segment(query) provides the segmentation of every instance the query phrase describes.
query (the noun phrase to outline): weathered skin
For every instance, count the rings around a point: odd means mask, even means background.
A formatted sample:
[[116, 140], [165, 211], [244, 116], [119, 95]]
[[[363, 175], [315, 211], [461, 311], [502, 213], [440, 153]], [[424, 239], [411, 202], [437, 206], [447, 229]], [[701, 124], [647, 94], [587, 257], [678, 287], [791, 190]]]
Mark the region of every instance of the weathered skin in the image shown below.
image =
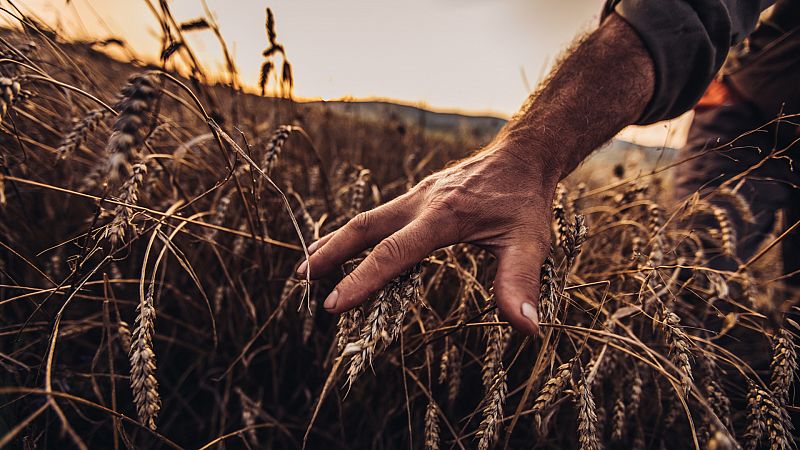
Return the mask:
[[[520, 112], [483, 151], [426, 178], [405, 194], [386, 204], [357, 216], [344, 226], [311, 246], [311, 276], [315, 279], [334, 272], [344, 261], [373, 246], [373, 250], [363, 262], [337, 285], [323, 305], [331, 313], [342, 313], [365, 301], [370, 294], [438, 248], [458, 243], [470, 243], [486, 249], [499, 260], [494, 285], [497, 304], [503, 317], [522, 333], [538, 333], [538, 299], [540, 267], [549, 250], [551, 209], [556, 183], [568, 174], [596, 148], [639, 118], [651, 97], [654, 87], [653, 64], [648, 52], [632, 28], [619, 16], [612, 14], [568, 56], [540, 91], [534, 94]], [[297, 272], [304, 275], [308, 267], [304, 262]]]

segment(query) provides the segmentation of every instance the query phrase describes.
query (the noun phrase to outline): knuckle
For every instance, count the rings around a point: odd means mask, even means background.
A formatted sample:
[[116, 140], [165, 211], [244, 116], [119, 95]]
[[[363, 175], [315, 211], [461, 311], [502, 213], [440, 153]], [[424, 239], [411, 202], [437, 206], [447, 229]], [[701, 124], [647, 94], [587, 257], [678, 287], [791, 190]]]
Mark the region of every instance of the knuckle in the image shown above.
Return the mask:
[[436, 182], [434, 178], [429, 176], [418, 182], [415, 188], [415, 190], [423, 191], [427, 191], [431, 189], [435, 185], [435, 181]]
[[404, 258], [407, 253], [404, 245], [393, 235], [386, 238], [376, 246], [373, 252], [377, 263], [381, 264], [386, 264], [401, 260]]
[[343, 279], [343, 284], [351, 286], [360, 286], [363, 282], [365, 278], [364, 275], [364, 270], [359, 270], [358, 268], [346, 276], [344, 281]]
[[464, 234], [464, 225], [469, 222], [475, 220], [474, 215], [463, 212], [463, 207], [457, 199], [449, 197], [432, 199], [429, 204], [428, 213], [419, 219], [426, 221], [427, 229], [430, 231], [431, 235], [444, 240], [460, 239]]
[[369, 211], [365, 211], [358, 214], [352, 219], [349, 224], [351, 229], [356, 233], [363, 234], [369, 231], [371, 225], [372, 219], [372, 215]]
[[455, 215], [460, 203], [460, 201], [452, 195], [442, 196], [431, 199], [428, 206], [431, 211], [439, 214], [450, 215]]
[[315, 251], [314, 253], [310, 255], [309, 260], [310, 264], [317, 264], [321, 261], [325, 260], [328, 256], [329, 250], [328, 246], [323, 246]]

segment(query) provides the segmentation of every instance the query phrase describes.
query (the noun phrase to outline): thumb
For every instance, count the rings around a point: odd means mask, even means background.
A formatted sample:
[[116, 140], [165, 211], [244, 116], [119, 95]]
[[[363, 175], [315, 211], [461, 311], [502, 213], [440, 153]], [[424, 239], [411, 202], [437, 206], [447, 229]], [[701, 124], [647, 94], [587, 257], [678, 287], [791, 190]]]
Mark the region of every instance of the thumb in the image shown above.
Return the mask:
[[541, 266], [544, 260], [545, 252], [533, 244], [527, 244], [503, 248], [495, 253], [498, 260], [497, 272], [494, 283], [496, 302], [501, 314], [516, 330], [529, 335], [539, 334], [539, 326], [538, 301], [539, 295]]

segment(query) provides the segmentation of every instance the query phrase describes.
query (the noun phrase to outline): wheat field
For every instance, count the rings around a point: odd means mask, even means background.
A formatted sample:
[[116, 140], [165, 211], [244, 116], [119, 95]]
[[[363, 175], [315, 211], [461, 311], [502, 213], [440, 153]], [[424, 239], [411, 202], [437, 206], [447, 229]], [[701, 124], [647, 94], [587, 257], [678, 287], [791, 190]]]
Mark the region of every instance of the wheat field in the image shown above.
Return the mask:
[[[120, 42], [68, 42], [55, 31], [12, 9], [19, 28], [0, 32], [0, 401], [0, 448], [219, 448], [400, 449], [404, 448], [671, 449], [795, 448], [796, 392], [796, 294], [784, 289], [774, 268], [781, 230], [734, 272], [714, 268], [715, 258], [736, 258], [737, 237], [731, 221], [752, 221], [749, 205], [732, 182], [681, 200], [670, 196], [670, 176], [681, 160], [629, 177], [608, 167], [591, 167], [608, 175], [606, 185], [572, 176], [559, 186], [553, 208], [552, 250], [541, 272], [541, 335], [529, 338], [513, 332], [497, 313], [491, 287], [495, 264], [490, 254], [465, 244], [442, 248], [379, 291], [364, 305], [335, 318], [319, 305], [337, 280], [310, 281], [293, 277], [311, 243], [369, 209], [399, 195], [433, 171], [480, 148], [489, 139], [479, 133], [442, 134], [392, 119], [366, 120], [292, 100], [291, 42], [281, 43], [279, 19], [268, 13], [260, 88], [250, 93], [239, 80], [235, 61], [228, 56], [226, 77], [213, 81], [182, 36], [187, 33], [215, 33], [224, 48], [226, 43], [210, 17], [179, 24], [161, 1], [163, 51], [160, 64], [113, 61], [99, 51]], [[345, 274], [360, 262], [356, 258], [341, 268]]]

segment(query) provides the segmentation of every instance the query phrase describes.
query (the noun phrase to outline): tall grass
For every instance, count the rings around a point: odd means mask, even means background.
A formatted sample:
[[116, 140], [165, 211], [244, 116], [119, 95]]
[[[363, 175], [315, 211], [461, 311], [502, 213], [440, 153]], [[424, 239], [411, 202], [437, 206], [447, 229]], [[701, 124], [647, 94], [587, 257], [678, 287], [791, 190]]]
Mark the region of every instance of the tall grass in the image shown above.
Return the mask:
[[[266, 64], [280, 53], [284, 65], [272, 98], [244, 93], [232, 60], [223, 84], [211, 85], [182, 32], [220, 32], [210, 16], [178, 24], [164, 1], [153, 11], [162, 26], [164, 49], [160, 65], [136, 67], [104, 59], [87, 44], [64, 43], [53, 30], [23, 16], [24, 31], [3, 31], [0, 201], [0, 396], [0, 446], [35, 448], [229, 448], [694, 448], [791, 448], [797, 361], [791, 292], [763, 270], [775, 247], [727, 272], [713, 267], [715, 258], [737, 258], [732, 218], [753, 221], [747, 202], [731, 184], [683, 199], [671, 199], [667, 168], [604, 186], [587, 186], [571, 179], [560, 185], [555, 199], [552, 252], [541, 271], [541, 336], [526, 338], [514, 333], [497, 313], [490, 286], [496, 264], [487, 252], [463, 244], [441, 249], [375, 294], [369, 303], [333, 318], [318, 306], [336, 279], [311, 284], [291, 277], [305, 257], [304, 246], [364, 211], [400, 194], [426, 174], [486, 143], [464, 136], [446, 136], [395, 121], [367, 122], [285, 99], [293, 81], [274, 15], [268, 12]], [[269, 93], [271, 66], [261, 87]], [[342, 267], [347, 273], [362, 260], [358, 258]]]

